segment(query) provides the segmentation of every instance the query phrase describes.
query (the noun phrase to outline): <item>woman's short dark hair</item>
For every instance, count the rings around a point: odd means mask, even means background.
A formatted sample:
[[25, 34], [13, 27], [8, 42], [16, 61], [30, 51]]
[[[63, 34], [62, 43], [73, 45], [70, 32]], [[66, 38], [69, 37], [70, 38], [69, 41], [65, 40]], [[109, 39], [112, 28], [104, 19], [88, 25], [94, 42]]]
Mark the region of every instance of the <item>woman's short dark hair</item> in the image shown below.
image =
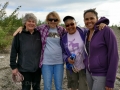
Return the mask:
[[96, 16], [98, 20], [98, 14], [95, 10], [95, 8], [93, 9], [89, 9], [84, 11], [83, 17], [85, 17], [85, 14], [89, 12], [94, 13]]
[[75, 20], [75, 18], [71, 16], [65, 16], [63, 19], [64, 22], [68, 20], [68, 19]]

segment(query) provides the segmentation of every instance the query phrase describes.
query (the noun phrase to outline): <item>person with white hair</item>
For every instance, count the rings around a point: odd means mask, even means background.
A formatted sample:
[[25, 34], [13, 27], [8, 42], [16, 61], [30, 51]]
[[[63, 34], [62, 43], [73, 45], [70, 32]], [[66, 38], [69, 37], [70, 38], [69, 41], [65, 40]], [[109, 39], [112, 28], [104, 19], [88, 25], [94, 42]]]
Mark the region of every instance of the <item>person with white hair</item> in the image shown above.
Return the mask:
[[[10, 64], [12, 71], [13, 80], [17, 82], [22, 82], [22, 90], [30, 90], [32, 85], [33, 90], [40, 90], [41, 71], [39, 67], [39, 63], [41, 54], [42, 43], [41, 42], [41, 36], [39, 32], [35, 28], [37, 23], [37, 19], [35, 15], [32, 13], [27, 13], [23, 18], [22, 22], [23, 24], [23, 28], [22, 32], [17, 34], [13, 39], [11, 50], [10, 59]], [[18, 80], [16, 77], [16, 76], [20, 77]], [[18, 61], [17, 59], [18, 56]], [[20, 79], [21, 78], [23, 79]]]

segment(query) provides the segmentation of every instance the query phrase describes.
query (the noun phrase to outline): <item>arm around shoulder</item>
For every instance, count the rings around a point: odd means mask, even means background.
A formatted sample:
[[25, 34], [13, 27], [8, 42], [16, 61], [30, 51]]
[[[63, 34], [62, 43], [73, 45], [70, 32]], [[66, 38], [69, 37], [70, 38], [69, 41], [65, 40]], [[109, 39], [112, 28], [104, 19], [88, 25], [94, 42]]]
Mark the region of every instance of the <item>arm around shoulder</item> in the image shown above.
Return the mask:
[[16, 36], [17, 34], [22, 32], [23, 27], [22, 26], [18, 28], [13, 34], [13, 36]]

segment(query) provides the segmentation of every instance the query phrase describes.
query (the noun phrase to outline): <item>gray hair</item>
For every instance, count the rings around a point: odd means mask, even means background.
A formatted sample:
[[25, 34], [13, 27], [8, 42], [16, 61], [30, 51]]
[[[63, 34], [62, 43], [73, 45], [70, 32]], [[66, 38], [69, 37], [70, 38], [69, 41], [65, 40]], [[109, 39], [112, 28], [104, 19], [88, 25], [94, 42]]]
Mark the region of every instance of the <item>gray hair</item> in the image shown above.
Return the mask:
[[26, 22], [30, 19], [34, 20], [37, 25], [37, 17], [32, 13], [26, 13], [22, 20], [22, 24], [25, 25]]

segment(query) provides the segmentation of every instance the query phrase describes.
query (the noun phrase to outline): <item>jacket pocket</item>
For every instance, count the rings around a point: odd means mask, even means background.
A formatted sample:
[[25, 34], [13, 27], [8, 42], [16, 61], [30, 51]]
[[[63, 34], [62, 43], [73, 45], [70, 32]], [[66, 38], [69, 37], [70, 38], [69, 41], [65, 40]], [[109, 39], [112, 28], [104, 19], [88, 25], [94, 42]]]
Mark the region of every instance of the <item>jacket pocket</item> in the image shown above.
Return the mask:
[[96, 56], [91, 58], [90, 59], [89, 61], [90, 65], [90, 69], [94, 71], [95, 70], [101, 70], [107, 68], [108, 64], [107, 63], [107, 57], [103, 56], [102, 57], [100, 56]]
[[98, 59], [99, 57], [98, 62], [101, 68], [107, 68], [108, 64], [108, 61], [107, 56], [102, 56], [104, 57], [99, 56]]
[[88, 61], [88, 63], [90, 67], [90, 69], [99, 69], [101, 67], [99, 63], [99, 57], [97, 56], [93, 56], [95, 57], [90, 57]]

